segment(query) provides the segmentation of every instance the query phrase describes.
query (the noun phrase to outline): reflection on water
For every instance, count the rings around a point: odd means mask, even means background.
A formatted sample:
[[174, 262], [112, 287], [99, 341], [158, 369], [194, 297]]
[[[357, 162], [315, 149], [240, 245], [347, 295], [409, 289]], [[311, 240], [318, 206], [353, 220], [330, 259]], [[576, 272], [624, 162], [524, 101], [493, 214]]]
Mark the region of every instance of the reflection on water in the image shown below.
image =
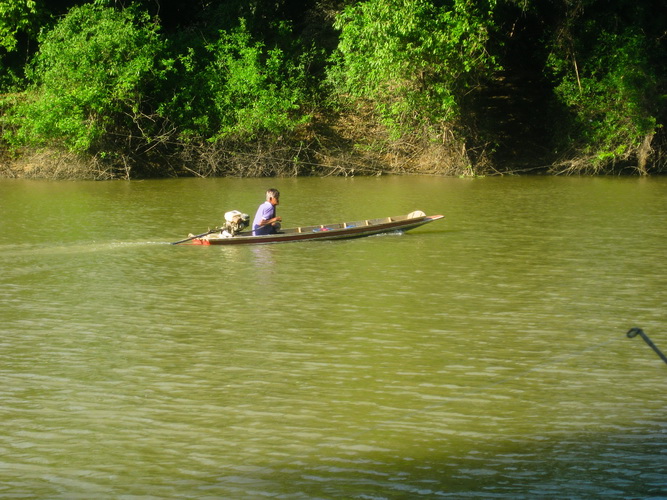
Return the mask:
[[252, 210], [266, 187], [262, 180], [185, 180], [132, 183], [58, 183], [0, 181], [3, 217], [0, 221], [0, 332], [1, 498], [543, 498], [658, 498], [667, 490], [664, 364], [642, 341], [624, 336], [630, 326], [640, 325], [667, 352], [665, 232], [667, 182], [663, 179], [499, 179], [375, 178], [371, 179], [288, 179], [277, 183], [284, 197], [280, 210], [287, 226], [406, 213], [415, 209], [445, 214], [447, 219], [408, 233], [355, 240], [229, 248], [167, 245], [187, 233], [207, 230], [229, 208]]
[[258, 245], [249, 248], [253, 256], [253, 263], [255, 268], [259, 270], [264, 269], [270, 272], [275, 264], [275, 260], [273, 256], [273, 251], [271, 247], [267, 246]]

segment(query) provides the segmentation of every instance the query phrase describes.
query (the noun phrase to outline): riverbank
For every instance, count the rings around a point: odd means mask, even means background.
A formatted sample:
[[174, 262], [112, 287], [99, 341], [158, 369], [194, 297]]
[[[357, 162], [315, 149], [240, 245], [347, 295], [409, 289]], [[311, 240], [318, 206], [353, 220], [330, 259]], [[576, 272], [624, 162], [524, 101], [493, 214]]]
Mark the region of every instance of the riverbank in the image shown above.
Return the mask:
[[414, 152], [414, 156], [403, 156], [394, 152], [386, 152], [382, 154], [367, 152], [318, 152], [313, 155], [304, 155], [302, 151], [294, 151], [302, 156], [290, 159], [284, 150], [278, 157], [270, 154], [239, 152], [220, 154], [218, 164], [214, 154], [202, 156], [192, 163], [185, 160], [178, 162], [166, 161], [167, 168], [134, 166], [130, 162], [112, 163], [98, 157], [84, 157], [66, 152], [50, 151], [32, 152], [18, 158], [0, 158], [0, 178], [55, 180], [124, 180], [197, 177], [203, 178], [224, 177], [250, 178], [257, 177], [342, 177], [396, 175], [431, 175], [447, 177], [464, 177], [518, 175], [624, 175], [637, 176], [660, 175], [665, 173], [665, 167], [651, 166], [645, 171], [630, 163], [612, 171], [598, 171], [593, 163], [587, 164], [585, 159], [543, 165], [538, 158], [532, 165], [526, 157], [500, 166], [485, 159], [484, 163], [473, 166], [460, 158], [453, 160], [441, 151], [424, 149]]
[[663, 132], [646, 139], [640, 148], [627, 152], [612, 163], [581, 151], [560, 151], [551, 126], [544, 122], [546, 100], [536, 75], [525, 74], [497, 78], [494, 84], [480, 89], [465, 107], [465, 120], [456, 131], [451, 130], [438, 140], [418, 130], [395, 139], [370, 109], [357, 108], [346, 112], [317, 114], [290, 133], [267, 135], [251, 140], [192, 141], [186, 142], [175, 137], [151, 139], [141, 148], [106, 140], [106, 148], [93, 154], [77, 154], [59, 149], [43, 149], [0, 150], [0, 177], [11, 178], [65, 180], [98, 180], [188, 177], [259, 177], [425, 175], [461, 177], [534, 174], [555, 175], [653, 175], [667, 172], [667, 140]]
[[186, 177], [228, 177], [373, 176], [395, 174], [411, 174], [453, 176], [487, 175], [495, 171], [486, 157], [467, 150], [463, 142], [452, 139], [447, 143], [435, 143], [415, 136], [396, 141], [388, 140], [384, 131], [371, 124], [349, 118], [344, 120], [314, 121], [289, 136], [242, 142], [179, 144], [168, 149], [143, 155], [134, 155], [118, 152], [113, 154], [81, 155], [55, 150], [24, 150], [12, 156], [7, 154], [0, 158], [0, 177], [11, 178], [66, 180], [96, 180]]
[[188, 177], [264, 177], [418, 175], [461, 177], [532, 174], [555, 175], [649, 175], [667, 173], [666, 141], [664, 133], [653, 135], [638, 150], [628, 152], [611, 163], [583, 151], [560, 152], [551, 126], [544, 123], [546, 100], [536, 75], [525, 74], [497, 78], [494, 85], [480, 88], [465, 108], [465, 121], [455, 130], [450, 130], [437, 140], [419, 129], [395, 139], [371, 109], [359, 107], [342, 112], [319, 113], [293, 131], [278, 136], [267, 134], [252, 140], [186, 141], [175, 138], [153, 138], [140, 148], [106, 139], [107, 147], [97, 153], [78, 154], [55, 148], [0, 150], [0, 177], [11, 178], [65, 180], [98, 180]]

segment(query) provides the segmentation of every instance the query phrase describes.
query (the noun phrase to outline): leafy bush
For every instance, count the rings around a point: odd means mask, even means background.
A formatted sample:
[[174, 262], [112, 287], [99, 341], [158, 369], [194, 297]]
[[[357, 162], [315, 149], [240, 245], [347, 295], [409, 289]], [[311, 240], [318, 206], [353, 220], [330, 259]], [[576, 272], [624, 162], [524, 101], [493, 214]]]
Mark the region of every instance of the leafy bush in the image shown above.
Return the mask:
[[453, 0], [449, 9], [427, 0], [368, 0], [346, 7], [336, 20], [336, 27], [341, 30], [338, 50], [332, 61], [331, 79], [340, 94], [370, 100], [385, 122], [397, 136], [419, 125], [441, 132], [446, 124], [456, 119], [459, 112], [457, 97], [481, 75], [492, 70], [495, 65], [494, 60], [486, 51], [491, 6], [482, 9], [472, 0]]
[[105, 134], [114, 129], [122, 129], [127, 133], [139, 114], [145, 96], [144, 91], [149, 82], [157, 77], [156, 58], [163, 46], [157, 35], [158, 27], [150, 22], [147, 15], [127, 9], [123, 11], [88, 4], [72, 8], [55, 27], [41, 38], [40, 49], [28, 74], [34, 84], [8, 111], [4, 118], [5, 137], [11, 144], [41, 146], [48, 145], [63, 146], [73, 152], [93, 152]]
[[37, 14], [37, 2], [34, 0], [0, 0], [0, 47], [10, 52], [16, 49], [18, 43], [17, 38], [17, 34], [24, 30], [29, 30], [34, 27], [32, 22]]
[[549, 57], [549, 65], [558, 82], [554, 92], [574, 115], [575, 125], [571, 135], [571, 146], [592, 157], [598, 169], [637, 154], [647, 138], [654, 134], [658, 125], [656, 115], [657, 77], [654, 66], [648, 59], [649, 50], [645, 35], [633, 28], [628, 28], [618, 34], [603, 30], [589, 24], [586, 29], [598, 34], [592, 45], [560, 46]]
[[219, 40], [208, 47], [214, 58], [210, 71], [209, 78], [214, 104], [221, 125], [215, 137], [224, 138], [231, 135], [252, 136], [260, 130], [275, 134], [291, 129], [309, 117], [297, 112], [305, 98], [305, 73], [303, 65], [288, 60], [282, 50], [276, 47], [268, 50], [260, 43], [253, 43], [242, 22], [239, 28], [229, 33], [222, 33]]
[[[177, 57], [179, 72], [174, 82], [173, 96], [160, 108], [160, 112], [177, 125], [184, 139], [193, 138], [215, 141], [231, 139], [252, 139], [263, 133], [278, 134], [291, 130], [310, 118], [303, 110], [303, 104], [307, 96], [306, 66], [308, 53], [293, 61], [280, 47], [268, 48], [261, 42], [253, 40], [242, 19], [237, 27], [228, 31], [220, 31], [218, 39], [206, 45], [198, 51], [192, 47]], [[280, 29], [287, 30], [288, 26], [284, 25]]]

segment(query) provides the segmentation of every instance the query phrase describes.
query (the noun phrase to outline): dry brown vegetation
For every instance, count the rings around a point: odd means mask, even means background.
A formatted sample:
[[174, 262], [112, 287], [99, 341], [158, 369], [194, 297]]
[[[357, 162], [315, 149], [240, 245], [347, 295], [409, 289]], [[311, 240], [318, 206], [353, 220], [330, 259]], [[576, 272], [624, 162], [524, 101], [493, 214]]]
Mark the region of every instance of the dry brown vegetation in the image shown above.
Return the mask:
[[450, 132], [439, 141], [430, 140], [426, 135], [417, 133], [395, 140], [390, 140], [386, 129], [377, 123], [370, 114], [349, 114], [332, 115], [328, 117], [316, 116], [310, 123], [288, 136], [260, 138], [252, 141], [229, 141], [214, 143], [187, 143], [170, 150], [162, 148], [163, 153], [146, 158], [116, 157], [112, 158], [88, 157], [53, 150], [25, 151], [15, 159], [5, 157], [0, 160], [0, 175], [5, 177], [28, 178], [109, 180], [148, 177], [192, 176], [203, 177], [227, 176], [240, 177], [308, 176], [343, 176], [397, 174], [474, 175], [490, 171], [481, 160], [473, 164], [463, 141]]
[[[499, 94], [508, 107], [498, 109], [483, 99], [476, 112], [470, 110], [467, 126], [468, 142], [449, 129], [436, 141], [425, 132], [416, 131], [398, 139], [391, 139], [387, 130], [370, 110], [361, 108], [350, 111], [314, 116], [310, 123], [280, 137], [267, 136], [248, 141], [233, 141], [176, 143], [171, 136], [151, 148], [151, 154], [139, 157], [116, 155], [112, 157], [86, 156], [55, 150], [22, 151], [13, 156], [0, 156], [0, 177], [64, 180], [73, 179], [99, 180], [189, 176], [212, 177], [373, 176], [388, 174], [412, 174], [454, 176], [500, 175], [541, 172], [556, 175], [597, 175], [607, 173], [593, 157], [562, 154], [559, 158], [545, 148], [543, 134], [532, 123], [523, 121], [521, 116], [511, 116], [505, 111], [521, 109], [507, 94], [506, 85]], [[658, 152], [666, 150], [664, 134], [660, 133], [646, 139], [640, 149], [618, 164], [617, 173], [643, 175], [666, 170], [667, 162]], [[497, 131], [507, 127], [507, 143], [484, 143], [484, 127], [491, 127], [497, 132], [496, 138], [504, 136]], [[510, 132], [518, 127], [525, 133], [510, 136]]]

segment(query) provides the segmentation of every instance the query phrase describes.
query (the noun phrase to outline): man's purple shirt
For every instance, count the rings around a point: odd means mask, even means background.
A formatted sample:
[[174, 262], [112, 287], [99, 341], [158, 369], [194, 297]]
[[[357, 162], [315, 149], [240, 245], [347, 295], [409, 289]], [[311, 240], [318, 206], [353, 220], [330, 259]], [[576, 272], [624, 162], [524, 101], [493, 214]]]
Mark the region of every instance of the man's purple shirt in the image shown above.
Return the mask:
[[268, 201], [267, 201], [260, 205], [256, 213], [253, 223], [253, 235], [262, 235], [271, 234], [273, 231], [273, 226], [269, 224], [261, 227], [259, 226], [262, 220], [269, 220], [275, 217], [275, 206]]

